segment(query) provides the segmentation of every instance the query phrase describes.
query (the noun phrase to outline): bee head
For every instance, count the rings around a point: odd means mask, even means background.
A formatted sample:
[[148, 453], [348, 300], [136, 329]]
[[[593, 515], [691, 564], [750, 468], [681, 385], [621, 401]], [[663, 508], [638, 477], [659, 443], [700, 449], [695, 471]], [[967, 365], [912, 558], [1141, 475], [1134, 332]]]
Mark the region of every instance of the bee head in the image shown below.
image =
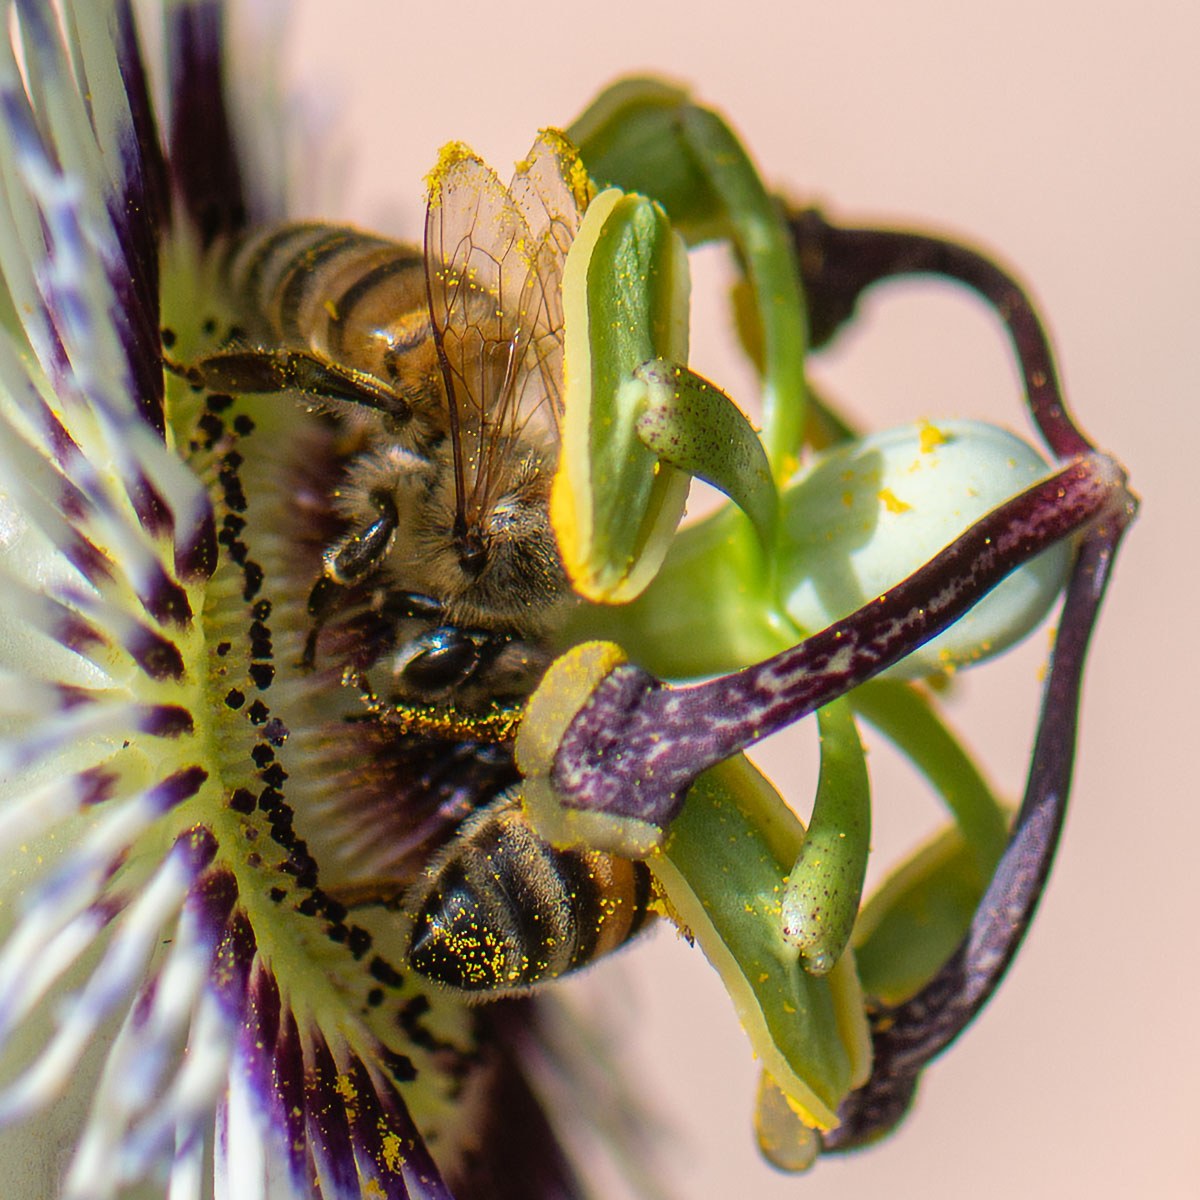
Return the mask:
[[541, 632], [551, 624], [569, 590], [547, 508], [552, 470], [547, 467], [548, 455], [539, 449], [516, 444], [511, 455], [496, 458], [503, 468], [493, 472], [486, 489], [477, 489], [472, 505], [460, 505], [450, 472], [442, 472], [440, 502], [430, 507], [431, 522], [420, 537], [425, 546], [422, 559], [431, 574], [427, 591], [442, 598], [453, 623], [511, 628], [523, 632]]

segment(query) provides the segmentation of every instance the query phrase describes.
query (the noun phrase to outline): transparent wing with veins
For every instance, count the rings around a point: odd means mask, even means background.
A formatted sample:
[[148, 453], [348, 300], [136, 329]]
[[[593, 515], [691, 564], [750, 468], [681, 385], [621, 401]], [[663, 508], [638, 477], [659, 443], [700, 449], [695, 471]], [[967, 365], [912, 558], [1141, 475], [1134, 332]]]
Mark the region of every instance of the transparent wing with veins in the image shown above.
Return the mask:
[[561, 284], [563, 264], [586, 203], [586, 179], [571, 146], [559, 135], [548, 131], [539, 136], [528, 159], [519, 164], [511, 189], [506, 189], [489, 166], [461, 143], [446, 147], [430, 179], [425, 235], [426, 268], [431, 317], [445, 379], [462, 520], [468, 524], [486, 509], [503, 474], [498, 465], [518, 435], [542, 438], [556, 445], [561, 408], [563, 334]]
[[533, 265], [522, 296], [521, 310], [534, 315], [530, 344], [525, 355], [525, 368], [531, 380], [536, 380], [547, 398], [547, 417], [553, 422], [556, 438], [562, 407], [563, 351], [563, 325], [562, 276], [567, 254], [577, 232], [590, 196], [587, 174], [573, 146], [556, 130], [543, 130], [526, 160], [518, 165], [509, 191], [525, 216], [534, 248]]

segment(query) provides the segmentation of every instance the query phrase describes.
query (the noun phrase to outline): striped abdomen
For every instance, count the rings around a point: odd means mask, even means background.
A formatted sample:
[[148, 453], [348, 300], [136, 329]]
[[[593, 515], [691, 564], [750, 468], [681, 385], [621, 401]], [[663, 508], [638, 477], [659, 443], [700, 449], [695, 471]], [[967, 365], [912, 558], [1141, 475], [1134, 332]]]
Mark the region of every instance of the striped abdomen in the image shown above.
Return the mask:
[[348, 227], [309, 223], [269, 226], [238, 242], [230, 251], [224, 268], [242, 325], [239, 335], [252, 345], [309, 352], [320, 361], [363, 371], [406, 395], [435, 399], [438, 375], [436, 350], [430, 328], [423, 252], [419, 248], [370, 235]]
[[464, 991], [491, 992], [526, 988], [589, 963], [623, 944], [645, 924], [652, 895], [651, 876], [645, 864], [591, 851], [557, 851], [534, 834], [514, 800], [507, 795], [474, 816], [447, 848], [410, 906], [416, 917], [408, 959], [419, 974]]

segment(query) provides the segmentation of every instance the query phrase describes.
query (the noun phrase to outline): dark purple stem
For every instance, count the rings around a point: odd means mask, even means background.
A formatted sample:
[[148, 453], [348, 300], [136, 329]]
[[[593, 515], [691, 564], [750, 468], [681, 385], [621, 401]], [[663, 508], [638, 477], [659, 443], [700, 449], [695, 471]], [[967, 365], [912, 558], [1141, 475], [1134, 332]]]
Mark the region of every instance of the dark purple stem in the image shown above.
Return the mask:
[[1068, 588], [1046, 689], [1025, 796], [1007, 847], [960, 946], [929, 983], [901, 1005], [871, 1013], [874, 1059], [871, 1079], [844, 1101], [839, 1112], [841, 1124], [822, 1138], [826, 1150], [851, 1150], [883, 1136], [899, 1122], [911, 1103], [920, 1071], [967, 1027], [999, 986], [1031, 923], [1050, 870], [1064, 820], [1071, 781], [1082, 675], [1088, 645], [1120, 539], [1133, 516], [1133, 502], [1128, 500], [1088, 534], [1079, 551]]
[[554, 763], [552, 782], [564, 805], [635, 818], [665, 827], [679, 811], [689, 786], [701, 772], [849, 691], [907, 655], [956, 621], [1011, 571], [1057, 541], [1125, 503], [1124, 477], [1117, 465], [1103, 456], [1088, 454], [994, 510], [892, 590], [795, 647], [742, 671], [687, 688], [669, 688], [634, 665], [621, 666], [599, 684], [564, 736]]
[[789, 217], [807, 301], [812, 345], [819, 348], [852, 314], [863, 290], [882, 279], [915, 274], [931, 274], [957, 281], [972, 289], [994, 307], [1008, 330], [1021, 370], [1032, 415], [1049, 448], [1062, 460], [1095, 449], [1067, 413], [1046, 333], [1025, 291], [1007, 272], [975, 250], [942, 238], [907, 232], [834, 227], [814, 208]]

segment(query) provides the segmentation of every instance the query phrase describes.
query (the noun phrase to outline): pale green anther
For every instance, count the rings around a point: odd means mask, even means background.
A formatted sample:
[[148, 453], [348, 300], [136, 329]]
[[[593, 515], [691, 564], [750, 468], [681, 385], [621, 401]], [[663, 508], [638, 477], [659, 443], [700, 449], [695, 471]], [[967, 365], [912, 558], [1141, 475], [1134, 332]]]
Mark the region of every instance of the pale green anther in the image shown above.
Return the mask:
[[869, 1038], [852, 954], [846, 954], [830, 974], [819, 978], [802, 970], [796, 951], [783, 940], [781, 908], [787, 873], [799, 850], [804, 834], [803, 826], [768, 781], [741, 755], [703, 774], [693, 786], [661, 852], [647, 859], [664, 891], [670, 910], [691, 934], [722, 977], [757, 1056], [807, 1125], [829, 1129], [841, 1099], [864, 1080], [870, 1066]]
[[760, 1075], [755, 1105], [754, 1126], [759, 1149], [768, 1162], [780, 1170], [794, 1173], [808, 1170], [816, 1163], [821, 1147], [819, 1135], [804, 1123], [787, 1096], [767, 1071], [763, 1070]]
[[643, 442], [636, 427], [647, 385], [632, 378], [636, 368], [653, 359], [686, 363], [689, 280], [686, 249], [661, 208], [647, 198], [610, 189], [593, 199], [569, 253], [563, 279], [566, 374], [561, 458], [552, 493], [552, 517], [565, 564], [576, 590], [591, 599], [614, 604], [632, 599], [657, 573], [683, 511], [690, 477], [664, 464]]
[[635, 428], [642, 442], [667, 464], [707, 482], [729, 497], [750, 519], [767, 551], [774, 543], [779, 504], [768, 461], [760, 439], [744, 413], [727, 394], [687, 368], [658, 359], [635, 369], [634, 380], [646, 386]]
[[820, 776], [810, 824], [787, 882], [782, 905], [783, 937], [799, 951], [806, 970], [815, 975], [824, 975], [834, 967], [846, 949], [857, 917], [869, 853], [871, 824], [870, 789], [865, 757], [849, 701], [844, 697], [817, 711], [821, 745]]

